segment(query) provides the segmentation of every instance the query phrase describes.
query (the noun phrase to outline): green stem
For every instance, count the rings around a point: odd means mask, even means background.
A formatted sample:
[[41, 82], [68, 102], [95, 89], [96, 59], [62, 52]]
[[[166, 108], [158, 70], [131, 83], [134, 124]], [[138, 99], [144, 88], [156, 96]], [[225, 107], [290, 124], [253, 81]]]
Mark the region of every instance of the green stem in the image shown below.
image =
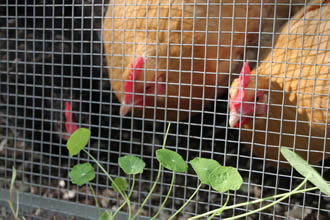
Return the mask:
[[11, 184], [10, 185], [9, 194], [10, 196], [9, 201], [7, 201], [11, 210], [13, 215], [14, 215], [15, 220], [19, 220], [18, 216], [19, 202], [19, 194], [20, 193], [16, 192], [17, 196], [17, 205], [16, 210], [15, 212], [14, 205], [13, 196], [14, 190], [14, 186], [16, 178], [16, 171], [15, 167], [13, 167], [12, 172]]
[[225, 219], [227, 220], [232, 220], [244, 217], [258, 212], [273, 206], [278, 203], [287, 198], [293, 194], [306, 184], [306, 183], [308, 180], [306, 177], [303, 182], [297, 186], [294, 190], [290, 192], [286, 195], [279, 199], [267, 205], [260, 208], [243, 214], [236, 216], [228, 218]]
[[[82, 150], [96, 163], [99, 167], [112, 183], [116, 188], [119, 188], [109, 174], [103, 167], [89, 152], [84, 149]], [[119, 192], [125, 201], [127, 202], [129, 211], [129, 218], [131, 214], [131, 209], [130, 202], [126, 195], [121, 191], [119, 191]]]
[[149, 192], [147, 196], [142, 203], [140, 207], [136, 213], [133, 217], [132, 220], [134, 220], [139, 214], [142, 210], [145, 204], [148, 200], [155, 189], [157, 185], [157, 183], [159, 180], [161, 174], [161, 170], [162, 166], [159, 162], [159, 167], [157, 176], [155, 181], [152, 187], [150, 192]]
[[102, 213], [101, 212], [99, 204], [94, 190], [91, 184], [89, 182], [88, 184], [90, 188], [95, 201], [96, 207], [97, 207], [99, 216], [101, 216]]
[[165, 205], [168, 199], [173, 187], [175, 178], [175, 171], [173, 171], [172, 176], [171, 184], [168, 192], [163, 202], [158, 210], [158, 212], [153, 216], [151, 220], [153, 220], [158, 216]]
[[135, 174], [133, 174], [132, 185], [129, 193], [128, 198], [130, 198], [133, 192], [133, 191], [135, 184]]
[[[148, 200], [155, 189], [157, 185], [157, 183], [159, 180], [161, 173], [162, 166], [159, 162], [159, 167], [157, 176], [155, 181], [150, 192], [149, 192], [147, 196], [142, 203], [140, 207], [136, 213], [133, 217], [132, 220], [134, 220], [139, 214], [142, 210], [145, 204]], [[169, 123], [168, 126], [163, 143], [162, 149], [163, 148], [164, 150], [166, 142], [169, 130], [171, 123]]]
[[181, 212], [188, 203], [192, 200], [199, 190], [202, 185], [202, 183], [200, 183], [196, 190], [194, 192], [190, 197], [172, 216], [169, 216], [171, 217], [167, 220], [170, 220], [174, 218], [177, 214]]
[[[12, 204], [13, 204], [13, 195], [14, 187], [16, 176], [16, 170], [13, 166], [12, 172], [12, 176], [10, 186], [9, 193], [10, 197], [9, 199]], [[15, 213], [16, 212], [12, 213], [15, 214]]]
[[15, 210], [12, 203], [9, 201], [7, 201], [8, 204], [10, 208], [15, 219], [16, 220], [18, 220], [18, 217], [16, 215]]
[[[128, 200], [131, 196], [135, 185], [135, 175], [133, 175], [132, 185], [128, 196]], [[113, 218], [117, 215], [122, 208], [127, 204], [125, 200], [121, 205], [115, 212], [113, 215]]]
[[16, 200], [17, 198], [17, 202], [16, 213], [17, 219], [20, 219], [18, 218], [19, 206], [19, 193], [17, 190], [16, 194], [17, 196]]
[[[225, 207], [224, 211], [225, 210], [227, 210], [240, 207], [249, 205], [258, 203], [269, 200], [277, 198], [282, 197], [288, 194], [289, 193], [284, 193], [260, 199], [259, 199], [252, 201], [242, 203], [229, 206]], [[221, 208], [219, 208], [214, 210], [195, 216], [188, 219], [191, 220], [192, 220], [200, 218], [213, 214], [214, 212], [218, 212]], [[313, 187], [305, 189], [296, 191], [292, 193], [293, 192], [288, 192], [292, 194], [296, 194], [311, 191], [319, 189], [319, 187]], [[329, 185], [330, 187], [330, 184]]]
[[132, 209], [131, 211], [131, 206], [129, 198], [128, 198], [126, 193], [124, 192], [122, 193], [126, 196], [127, 200], [128, 212], [129, 216], [128, 214], [128, 219], [131, 219]]
[[166, 132], [165, 137], [164, 139], [162, 148], [165, 149], [165, 145], [166, 145], [167, 138], [169, 131], [171, 123], [169, 122]]
[[225, 204], [220, 208], [219, 212], [215, 212], [207, 219], [210, 220], [216, 216], [217, 215], [221, 215], [222, 213], [225, 209], [225, 208], [227, 205], [229, 201], [230, 195], [229, 190], [227, 193], [227, 198]]

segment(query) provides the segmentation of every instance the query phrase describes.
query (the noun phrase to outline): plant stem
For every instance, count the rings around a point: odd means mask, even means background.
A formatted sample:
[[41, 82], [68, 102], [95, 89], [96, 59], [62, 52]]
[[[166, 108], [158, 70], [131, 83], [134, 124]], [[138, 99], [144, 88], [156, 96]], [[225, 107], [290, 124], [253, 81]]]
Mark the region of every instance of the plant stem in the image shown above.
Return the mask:
[[128, 214], [128, 219], [131, 219], [131, 216], [132, 212], [131, 214], [132, 209], [131, 211], [131, 206], [129, 198], [128, 198], [126, 193], [124, 191], [123, 193], [127, 199], [128, 212], [129, 216]]
[[157, 185], [157, 183], [159, 180], [161, 174], [161, 170], [162, 166], [159, 162], [159, 167], [157, 176], [155, 181], [152, 187], [150, 192], [149, 192], [147, 196], [142, 203], [140, 207], [136, 213], [133, 217], [132, 220], [133, 220], [138, 216], [141, 211], [142, 211], [143, 207], [150, 197]]
[[101, 212], [99, 204], [94, 190], [91, 184], [89, 182], [88, 184], [90, 188], [96, 204], [96, 208], [97, 206], [99, 216], [101, 216], [102, 213]]
[[181, 212], [188, 203], [192, 200], [199, 190], [202, 185], [202, 183], [200, 183], [196, 190], [194, 192], [190, 197], [172, 216], [169, 216], [171, 217], [167, 220], [170, 220], [174, 218], [177, 214]]
[[[14, 187], [16, 176], [16, 170], [13, 166], [12, 175], [10, 186], [9, 194], [10, 196], [9, 200], [13, 205], [13, 195]], [[12, 213], [15, 214], [15, 213], [16, 212]]]
[[267, 205], [260, 208], [243, 214], [236, 216], [228, 218], [225, 219], [228, 220], [232, 220], [244, 217], [258, 212], [268, 208], [275, 205], [276, 204], [283, 200], [284, 200], [293, 194], [306, 184], [306, 183], [308, 180], [306, 177], [303, 182], [300, 184], [293, 190], [286, 195], [279, 199]]
[[225, 208], [227, 205], [229, 201], [230, 195], [229, 190], [227, 193], [227, 198], [225, 204], [220, 208], [219, 212], [215, 212], [207, 219], [210, 220], [217, 215], [221, 215], [222, 213], [225, 209]]
[[17, 198], [16, 202], [17, 200], [16, 212], [16, 216], [18, 220], [19, 218], [18, 219], [19, 205], [19, 193], [17, 190], [16, 194], [17, 196], [16, 200]]
[[[157, 183], [159, 180], [161, 173], [162, 166], [160, 162], [159, 165], [159, 167], [157, 176], [155, 181], [150, 192], [149, 192], [147, 196], [142, 203], [140, 207], [136, 213], [133, 217], [132, 220], [134, 220], [142, 210], [143, 208], [143, 207], [150, 197], [157, 185]], [[163, 143], [162, 149], [163, 148], [164, 150], [166, 142], [169, 130], [171, 123], [169, 123], [168, 126]]]
[[172, 176], [171, 184], [167, 194], [163, 202], [158, 210], [158, 212], [150, 219], [153, 220], [158, 216], [165, 205], [168, 199], [173, 187], [175, 178], [175, 171], [173, 171]]
[[135, 174], [133, 174], [132, 185], [129, 193], [128, 198], [130, 198], [133, 192], [133, 191], [135, 184]]
[[[112, 183], [116, 188], [119, 188], [111, 177], [110, 175], [103, 167], [89, 152], [84, 149], [82, 150], [96, 163], [99, 167]], [[121, 191], [119, 191], [119, 192], [123, 198], [127, 203], [129, 211], [129, 218], [131, 214], [131, 209], [130, 202], [126, 195]]]
[[[131, 196], [134, 188], [135, 182], [135, 175], [133, 175], [132, 185], [128, 196], [128, 200]], [[113, 215], [113, 218], [117, 215], [120, 210], [125, 206], [126, 202], [125, 200], [121, 205], [115, 212]]]
[[15, 220], [18, 220], [18, 217], [16, 215], [15, 210], [12, 203], [11, 202], [7, 200], [7, 202], [11, 210], [13, 215], [14, 215]]
[[[240, 207], [242, 206], [246, 206], [252, 204], [259, 203], [264, 201], [273, 199], [282, 197], [288, 194], [289, 193], [284, 193], [280, 194], [264, 198], [258, 199], [253, 201], [247, 202], [242, 203], [229, 206], [225, 207], [224, 211], [225, 210], [227, 210]], [[214, 212], [218, 212], [221, 208], [220, 208], [213, 210], [190, 218], [188, 219], [191, 220], [192, 220], [200, 218], [213, 214]], [[297, 194], [299, 193], [311, 191], [319, 189], [318, 187], [312, 187], [305, 189], [296, 191], [293, 193], [291, 192], [292, 196], [293, 194]], [[330, 187], [330, 184], [329, 185]]]
[[13, 215], [14, 215], [15, 220], [19, 220], [18, 216], [19, 204], [19, 194], [20, 193], [16, 192], [17, 196], [17, 205], [16, 210], [15, 212], [14, 205], [13, 196], [14, 186], [16, 178], [16, 171], [15, 167], [13, 167], [12, 172], [11, 185], [10, 183], [9, 196], [10, 196], [9, 201], [6, 202], [8, 203]]
[[165, 149], [165, 145], [166, 145], [167, 138], [169, 131], [171, 123], [169, 122], [166, 132], [164, 139], [162, 148]]

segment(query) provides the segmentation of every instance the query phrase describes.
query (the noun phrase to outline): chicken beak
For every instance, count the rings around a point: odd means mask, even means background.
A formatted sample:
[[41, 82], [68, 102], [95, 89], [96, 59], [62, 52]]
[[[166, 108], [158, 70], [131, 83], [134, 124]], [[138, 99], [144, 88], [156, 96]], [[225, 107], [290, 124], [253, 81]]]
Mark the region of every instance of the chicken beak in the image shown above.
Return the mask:
[[233, 127], [231, 128], [235, 127], [238, 122], [239, 122], [240, 118], [239, 114], [236, 112], [231, 112], [233, 113], [230, 113], [229, 123], [230, 127]]
[[125, 116], [127, 113], [131, 111], [132, 107], [132, 105], [126, 104], [124, 101], [121, 105], [120, 110], [120, 114], [121, 116]]

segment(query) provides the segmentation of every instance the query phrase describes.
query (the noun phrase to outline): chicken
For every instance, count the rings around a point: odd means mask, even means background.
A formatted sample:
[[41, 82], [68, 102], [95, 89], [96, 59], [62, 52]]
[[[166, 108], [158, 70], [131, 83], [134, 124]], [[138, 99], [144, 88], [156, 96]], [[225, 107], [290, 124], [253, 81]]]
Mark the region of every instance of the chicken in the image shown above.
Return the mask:
[[[237, 60], [244, 52], [244, 46], [250, 44], [255, 40], [261, 24], [260, 19], [265, 17], [274, 18], [274, 0], [233, 0], [159, 0], [126, 0], [125, 4], [119, 1], [111, 1], [106, 14], [104, 24], [104, 45], [110, 81], [117, 97], [121, 103], [120, 115], [125, 115], [131, 111], [136, 115], [144, 117], [171, 120], [184, 120], [192, 113], [200, 112], [204, 106], [217, 94], [221, 95], [227, 91], [229, 74], [234, 67]], [[288, 5], [279, 5], [277, 11], [287, 10]], [[282, 0], [277, 2], [287, 2], [289, 0]], [[274, 20], [268, 19], [268, 24]]]
[[330, 93], [330, 73], [329, 68], [330, 46], [330, 22], [329, 18], [330, 12], [329, 0], [324, 0], [320, 2], [315, 2], [300, 11], [283, 28], [271, 53], [261, 62], [257, 68], [250, 72], [249, 64], [246, 62], [239, 77], [233, 81], [230, 90], [230, 116], [229, 123], [231, 127], [241, 127], [240, 136], [242, 141], [247, 142], [252, 149], [254, 154], [260, 157], [266, 157], [274, 166], [279, 161], [281, 166], [287, 166], [279, 152], [279, 147], [284, 146], [294, 148], [296, 152], [313, 164], [330, 156], [330, 128], [329, 123]]

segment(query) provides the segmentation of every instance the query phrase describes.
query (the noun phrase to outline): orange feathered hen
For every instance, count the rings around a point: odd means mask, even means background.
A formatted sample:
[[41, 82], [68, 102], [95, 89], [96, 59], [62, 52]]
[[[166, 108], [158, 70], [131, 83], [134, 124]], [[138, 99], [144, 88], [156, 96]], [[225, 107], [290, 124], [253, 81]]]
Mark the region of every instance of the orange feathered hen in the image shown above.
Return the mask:
[[244, 50], [244, 46], [248, 45], [255, 40], [254, 36], [259, 30], [261, 24], [260, 19], [266, 16], [273, 17], [274, 5], [264, 3], [274, 3], [274, 0], [150, 0], [128, 0], [124, 1], [110, 1], [104, 24], [104, 45], [109, 75], [112, 84], [112, 88], [121, 103], [120, 115], [125, 115], [132, 110], [135, 115], [144, 117], [171, 120], [182, 120], [187, 118], [191, 112], [198, 112], [217, 94], [221, 94], [227, 91], [229, 74], [234, 64], [233, 60], [240, 58]]
[[330, 109], [329, 91], [330, 87], [330, 11], [329, 0], [315, 2], [298, 12], [283, 28], [272, 51], [259, 65], [259, 67], [250, 72], [249, 66], [247, 62], [243, 68], [240, 77], [233, 81], [230, 91], [230, 126], [242, 127], [240, 138], [253, 148], [253, 153], [260, 157], [265, 157], [273, 163], [284, 160], [280, 155], [279, 146], [291, 147], [310, 163], [315, 163], [330, 156]]

